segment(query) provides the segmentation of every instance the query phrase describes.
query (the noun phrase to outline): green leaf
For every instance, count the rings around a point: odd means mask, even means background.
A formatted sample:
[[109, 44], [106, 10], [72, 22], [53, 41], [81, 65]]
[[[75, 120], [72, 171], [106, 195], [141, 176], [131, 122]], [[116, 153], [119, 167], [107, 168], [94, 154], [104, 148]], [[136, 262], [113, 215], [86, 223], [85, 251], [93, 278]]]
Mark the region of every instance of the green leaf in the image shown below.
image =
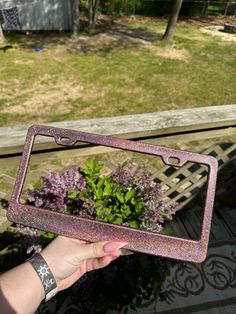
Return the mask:
[[132, 213], [129, 206], [126, 206], [124, 212], [126, 216], [128, 216]]
[[102, 218], [101, 217], [103, 213], [103, 209], [102, 208], [99, 208], [96, 210], [96, 214], [98, 218]]
[[104, 204], [103, 200], [97, 200], [94, 205], [95, 207], [99, 207], [103, 205], [104, 205]]
[[133, 220], [134, 221], [129, 221], [129, 226], [132, 228], [138, 228], [139, 227], [139, 223], [137, 221]]
[[118, 200], [122, 203], [124, 203], [124, 198], [123, 194], [119, 193], [121, 192], [116, 192], [116, 196]]
[[143, 212], [144, 206], [143, 202], [138, 202], [135, 207], [135, 210], [137, 214], [141, 214]]
[[98, 181], [97, 186], [98, 188], [102, 187], [103, 183], [104, 185], [105, 178], [102, 178]]
[[123, 219], [119, 217], [117, 218], [112, 222], [115, 224], [121, 225], [123, 221]]
[[115, 213], [119, 213], [121, 210], [120, 206], [116, 205], [112, 206], [112, 207]]
[[51, 233], [38, 230], [39, 236], [40, 234], [40, 239], [41, 243], [45, 246], [49, 244], [56, 236], [55, 234]]
[[103, 190], [101, 186], [99, 189], [98, 187], [98, 190], [96, 192], [97, 197], [100, 198], [103, 196]]
[[109, 222], [113, 222], [114, 220], [114, 215], [112, 214], [110, 214], [105, 217], [107, 218]]
[[87, 180], [88, 185], [95, 190], [96, 190], [96, 183], [95, 185], [93, 178], [92, 180], [91, 178]]
[[105, 181], [105, 184], [104, 195], [111, 195], [112, 189], [111, 185], [109, 181]]
[[160, 232], [160, 234], [172, 236], [176, 235], [175, 234], [172, 228], [168, 226], [168, 227], [163, 228]]
[[132, 205], [136, 205], [137, 204], [137, 200], [133, 197], [132, 196], [131, 203]]
[[78, 195], [78, 191], [76, 189], [72, 189], [68, 191], [67, 196], [68, 199], [72, 200], [76, 199], [77, 195]]
[[92, 161], [89, 161], [83, 171], [83, 172], [87, 178], [93, 178], [91, 179], [96, 180], [100, 175], [100, 170], [102, 169], [103, 165], [99, 164], [94, 160], [90, 160]]
[[132, 197], [133, 199], [134, 194], [135, 196], [136, 191], [131, 189], [130, 191], [129, 189], [125, 196], [125, 202], [128, 202]]

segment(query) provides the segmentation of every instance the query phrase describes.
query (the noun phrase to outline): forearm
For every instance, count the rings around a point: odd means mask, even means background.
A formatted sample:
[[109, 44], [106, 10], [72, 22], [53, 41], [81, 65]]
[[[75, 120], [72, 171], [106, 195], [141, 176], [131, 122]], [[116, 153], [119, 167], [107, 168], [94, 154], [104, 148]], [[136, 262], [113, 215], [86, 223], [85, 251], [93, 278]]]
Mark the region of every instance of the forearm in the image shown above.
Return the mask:
[[[41, 252], [41, 256], [45, 259], [43, 264], [47, 263], [55, 280], [59, 291], [69, 287], [81, 277], [84, 273], [107, 266], [113, 260], [120, 256], [120, 248], [124, 247], [128, 243], [124, 242], [112, 242], [102, 241], [94, 243], [87, 243], [82, 241], [59, 236], [54, 240]], [[45, 297], [44, 287], [38, 275], [34, 268], [38, 261], [31, 259], [32, 266], [29, 261], [7, 272], [0, 276], [0, 313], [9, 314], [34, 314], [41, 302]]]
[[41, 282], [32, 266], [27, 262], [7, 272], [0, 276], [0, 313], [9, 314], [33, 314], [37, 309], [41, 302], [45, 297], [44, 293], [44, 289]]

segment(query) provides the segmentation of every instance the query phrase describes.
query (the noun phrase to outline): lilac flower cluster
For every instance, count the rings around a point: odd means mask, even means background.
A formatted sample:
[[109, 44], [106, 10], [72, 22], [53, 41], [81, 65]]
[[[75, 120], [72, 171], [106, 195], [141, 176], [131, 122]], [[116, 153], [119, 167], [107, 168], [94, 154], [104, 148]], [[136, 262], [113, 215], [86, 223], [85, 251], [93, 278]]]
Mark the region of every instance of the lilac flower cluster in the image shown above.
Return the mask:
[[118, 165], [116, 171], [112, 173], [112, 178], [118, 183], [126, 188], [133, 188], [134, 186], [135, 180], [137, 177], [138, 170], [136, 164], [132, 162], [129, 162], [129, 163], [121, 165]]
[[17, 224], [16, 227], [17, 231], [21, 234], [22, 238], [21, 244], [25, 247], [27, 255], [32, 253], [32, 254], [41, 252], [42, 248], [40, 237], [36, 229], [28, 227], [23, 225]]
[[[89, 218], [97, 219], [97, 209], [99, 208], [96, 204], [96, 196], [95, 199], [91, 189], [86, 180], [85, 173], [76, 167], [73, 167], [61, 173], [57, 172], [49, 172], [47, 177], [41, 177], [42, 188], [32, 191], [26, 191], [27, 203], [39, 207], [45, 208], [51, 210]], [[140, 206], [141, 203], [142, 208], [138, 218], [138, 225], [142, 229], [154, 232], [161, 232], [165, 220], [170, 220], [178, 208], [178, 204], [164, 201], [164, 193], [161, 185], [155, 182], [152, 178], [150, 174], [144, 166], [140, 167], [134, 162], [130, 162], [118, 166], [116, 170], [110, 175], [110, 189], [113, 183], [120, 186], [125, 195], [130, 190], [134, 190], [134, 198], [132, 207], [136, 203]], [[124, 219], [120, 224], [130, 226]], [[111, 204], [111, 208], [117, 205], [115, 198], [114, 203]], [[115, 196], [112, 194], [108, 201], [111, 201]], [[99, 184], [95, 179], [93, 185]], [[105, 201], [108, 202], [106, 196]]]
[[78, 192], [83, 190], [86, 186], [86, 182], [84, 178], [80, 173], [76, 167], [73, 167], [61, 173], [57, 172], [49, 172], [47, 177], [41, 177], [42, 184], [43, 188], [34, 191], [30, 191], [26, 192], [27, 199], [27, 203], [31, 204], [37, 207], [41, 207], [49, 209], [55, 211], [64, 212], [64, 213], [68, 212], [67, 208], [70, 202], [67, 197], [68, 191], [75, 188]]
[[164, 221], [167, 220], [171, 220], [176, 211], [178, 210], [179, 206], [177, 203], [170, 203], [164, 201], [164, 192], [162, 186], [154, 181], [145, 166], [139, 167], [134, 163], [129, 163], [125, 165], [119, 165], [115, 172], [112, 175], [115, 181], [128, 189], [135, 189], [138, 191], [138, 195], [143, 201], [146, 208], [145, 212], [139, 217], [141, 224], [141, 228], [150, 231], [159, 233], [162, 230]]

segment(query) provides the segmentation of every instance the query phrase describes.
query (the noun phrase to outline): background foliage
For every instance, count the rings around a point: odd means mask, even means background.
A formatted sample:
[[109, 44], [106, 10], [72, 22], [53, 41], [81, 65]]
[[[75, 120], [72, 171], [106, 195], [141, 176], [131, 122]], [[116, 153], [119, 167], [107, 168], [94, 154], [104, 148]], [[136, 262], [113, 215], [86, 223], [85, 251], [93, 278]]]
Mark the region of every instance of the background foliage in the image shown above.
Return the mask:
[[[105, 14], [109, 14], [117, 16], [130, 15], [134, 14], [143, 15], [162, 17], [163, 16], [169, 15], [174, 1], [168, 0], [105, 0], [101, 0], [101, 12]], [[220, 15], [224, 14], [226, 5], [227, 2], [231, 2], [233, 1], [228, 1], [217, 0], [212, 3], [206, 0], [201, 1], [197, 0], [184, 0], [182, 6], [181, 10], [180, 15], [185, 16], [193, 16], [214, 15]], [[82, 5], [85, 9], [87, 5], [87, 0], [82, 0]], [[233, 14], [233, 8], [229, 8], [229, 14]], [[236, 4], [232, 5], [236, 9]]]

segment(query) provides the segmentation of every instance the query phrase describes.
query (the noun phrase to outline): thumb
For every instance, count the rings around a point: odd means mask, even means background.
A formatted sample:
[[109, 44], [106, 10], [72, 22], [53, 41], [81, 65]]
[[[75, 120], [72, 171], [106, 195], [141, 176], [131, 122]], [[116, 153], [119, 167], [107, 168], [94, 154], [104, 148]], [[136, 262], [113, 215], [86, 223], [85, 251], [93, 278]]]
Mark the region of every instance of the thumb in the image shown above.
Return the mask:
[[127, 242], [111, 242], [102, 241], [98, 242], [85, 244], [83, 244], [83, 247], [79, 249], [77, 256], [78, 256], [80, 260], [85, 260], [93, 258], [99, 258], [108, 255], [112, 255], [112, 253], [119, 253], [118, 250], [128, 244]]

